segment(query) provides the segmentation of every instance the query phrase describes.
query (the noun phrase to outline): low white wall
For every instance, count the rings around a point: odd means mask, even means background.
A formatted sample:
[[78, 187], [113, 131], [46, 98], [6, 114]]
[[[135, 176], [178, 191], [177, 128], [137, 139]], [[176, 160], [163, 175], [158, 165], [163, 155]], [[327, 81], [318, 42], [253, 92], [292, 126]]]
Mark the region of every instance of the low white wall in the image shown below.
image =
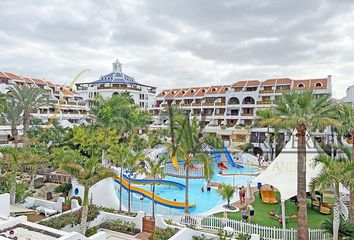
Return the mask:
[[205, 236], [209, 239], [214, 239], [216, 240], [220, 238], [218, 236], [213, 234], [205, 233], [188, 228], [183, 228], [183, 229], [179, 231], [172, 237], [168, 240], [181, 240], [179, 239], [188, 240], [192, 240], [193, 238], [193, 236], [200, 236], [204, 235]]
[[18, 216], [20, 217], [11, 218], [5, 221], [1, 221], [0, 224], [0, 231], [1, 231], [8, 228], [12, 227], [19, 224], [23, 224], [27, 222], [27, 217], [25, 216]]
[[89, 228], [94, 227], [99, 225], [102, 223], [103, 223], [108, 220], [116, 220], [118, 219], [122, 221], [129, 222], [133, 222], [135, 225], [138, 230], [139, 228], [141, 232], [142, 230], [142, 226], [143, 218], [145, 215], [145, 213], [140, 211], [137, 214], [137, 216], [133, 217], [117, 214], [104, 212], [101, 211], [100, 213], [95, 220], [89, 223]]
[[0, 217], [6, 218], [10, 216], [10, 194], [6, 193], [0, 195]]
[[47, 208], [54, 209], [61, 213], [62, 211], [62, 203], [66, 201], [65, 200], [63, 197], [59, 197], [57, 201], [58, 202], [49, 201], [47, 200], [30, 197], [28, 197], [25, 199], [25, 203], [23, 204], [22, 205], [27, 208], [37, 207], [41, 206]]
[[75, 232], [70, 232], [72, 233], [67, 233], [67, 234], [59, 238], [59, 240], [106, 240], [106, 233], [104, 232], [99, 232], [92, 236], [88, 238], [79, 233]]

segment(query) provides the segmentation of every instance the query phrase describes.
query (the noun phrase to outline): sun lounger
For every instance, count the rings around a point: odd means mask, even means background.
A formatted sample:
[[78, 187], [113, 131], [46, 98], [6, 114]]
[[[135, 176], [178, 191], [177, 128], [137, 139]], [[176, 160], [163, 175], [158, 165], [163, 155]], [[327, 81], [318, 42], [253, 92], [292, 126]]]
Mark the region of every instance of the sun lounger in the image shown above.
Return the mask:
[[58, 211], [54, 209], [47, 208], [42, 206], [38, 207], [36, 209], [37, 214], [39, 214], [43, 213], [46, 217], [54, 215], [58, 213]]
[[269, 198], [269, 204], [277, 204], [278, 203], [278, 199], [277, 201], [275, 194], [275, 191], [270, 191], [270, 189], [268, 194]]
[[322, 202], [322, 206], [332, 209], [333, 207], [333, 205], [327, 202]]
[[320, 213], [326, 215], [330, 215], [331, 213], [331, 209], [323, 206], [321, 204], [320, 209]]
[[267, 203], [268, 205], [269, 201], [269, 195], [268, 190], [259, 190], [261, 191], [261, 195], [262, 201], [263, 203]]

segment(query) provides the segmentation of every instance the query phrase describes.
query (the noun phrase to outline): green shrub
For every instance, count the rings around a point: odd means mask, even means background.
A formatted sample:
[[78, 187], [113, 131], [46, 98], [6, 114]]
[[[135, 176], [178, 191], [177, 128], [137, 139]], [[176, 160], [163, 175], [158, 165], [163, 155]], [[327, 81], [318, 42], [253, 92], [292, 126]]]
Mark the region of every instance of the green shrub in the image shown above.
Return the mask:
[[70, 183], [63, 183], [61, 184], [54, 189], [54, 192], [57, 193], [62, 193], [66, 195], [64, 196], [67, 196], [69, 192], [72, 188], [72, 184]]
[[36, 182], [36, 184], [35, 182], [33, 186], [35, 190], [36, 189], [39, 189], [43, 187], [44, 185], [45, 187], [45, 184], [40, 182]]
[[85, 236], [88, 237], [89, 237], [97, 233], [98, 229], [97, 227], [91, 227], [93, 228], [88, 228], [86, 231]]
[[124, 222], [118, 219], [116, 220], [109, 220], [101, 224], [100, 223], [100, 228], [102, 228], [114, 231], [125, 233], [132, 235], [134, 235], [140, 232], [136, 227], [135, 223], [128, 222]]
[[152, 232], [149, 238], [147, 239], [152, 240], [167, 240], [173, 236], [178, 232], [178, 229], [169, 227], [165, 229], [160, 228], [156, 227]]
[[194, 236], [193, 235], [192, 240], [213, 240], [213, 238], [208, 238], [203, 234], [200, 236]]

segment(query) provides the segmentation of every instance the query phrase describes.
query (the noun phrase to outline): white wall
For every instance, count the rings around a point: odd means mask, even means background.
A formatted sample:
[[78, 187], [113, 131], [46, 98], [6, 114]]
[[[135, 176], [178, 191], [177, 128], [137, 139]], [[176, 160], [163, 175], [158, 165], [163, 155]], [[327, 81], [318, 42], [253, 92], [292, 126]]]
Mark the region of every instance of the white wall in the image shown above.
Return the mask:
[[6, 193], [0, 195], [0, 217], [4, 217], [6, 218], [10, 216], [10, 194]]
[[[114, 187], [116, 186], [112, 178], [107, 178], [97, 183], [89, 189], [89, 198], [92, 203], [98, 206], [106, 207], [111, 208], [118, 210], [119, 208], [119, 199], [116, 193], [117, 193], [117, 189]], [[84, 187], [80, 185], [77, 181], [73, 179], [72, 184], [72, 189], [70, 194], [71, 198], [73, 196], [78, 196], [83, 200], [84, 191]], [[75, 191], [76, 187], [79, 191], [79, 194], [75, 194]]]
[[204, 235], [209, 239], [214, 239], [216, 240], [220, 238], [216, 235], [202, 232], [198, 231], [188, 228], [183, 228], [183, 229], [179, 231], [172, 237], [168, 240], [181, 240], [179, 239], [188, 240], [192, 240], [193, 238], [193, 236], [200, 236]]
[[24, 207], [29, 208], [42, 206], [46, 208], [53, 209], [54, 209], [61, 213], [62, 211], [62, 203], [66, 201], [65, 200], [63, 197], [59, 197], [57, 201], [58, 202], [49, 201], [47, 200], [30, 197], [27, 197], [24, 204], [22, 204]]

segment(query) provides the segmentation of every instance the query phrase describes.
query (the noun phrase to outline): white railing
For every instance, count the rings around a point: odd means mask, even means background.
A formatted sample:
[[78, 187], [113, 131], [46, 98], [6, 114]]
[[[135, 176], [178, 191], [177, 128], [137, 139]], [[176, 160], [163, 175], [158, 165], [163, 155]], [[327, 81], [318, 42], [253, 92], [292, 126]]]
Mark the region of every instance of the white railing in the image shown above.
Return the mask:
[[[253, 224], [245, 222], [228, 219], [227, 220], [213, 216], [189, 215], [171, 215], [169, 216], [164, 216], [164, 220], [172, 220], [172, 222], [178, 225], [183, 225], [192, 226], [198, 229], [205, 229], [217, 231], [222, 229], [225, 227], [230, 227], [234, 229], [235, 233], [240, 233], [255, 234], [260, 235], [262, 239], [269, 240], [277, 240], [283, 239], [283, 229], [280, 228], [263, 226], [257, 224]], [[319, 229], [309, 229], [309, 240], [329, 240], [331, 239], [330, 235]], [[297, 229], [285, 229], [285, 240], [297, 240]]]
[[339, 199], [340, 207], [340, 213], [343, 218], [343, 219], [347, 220], [349, 217], [349, 210], [346, 203], [349, 203], [349, 195], [345, 195], [343, 196]]

